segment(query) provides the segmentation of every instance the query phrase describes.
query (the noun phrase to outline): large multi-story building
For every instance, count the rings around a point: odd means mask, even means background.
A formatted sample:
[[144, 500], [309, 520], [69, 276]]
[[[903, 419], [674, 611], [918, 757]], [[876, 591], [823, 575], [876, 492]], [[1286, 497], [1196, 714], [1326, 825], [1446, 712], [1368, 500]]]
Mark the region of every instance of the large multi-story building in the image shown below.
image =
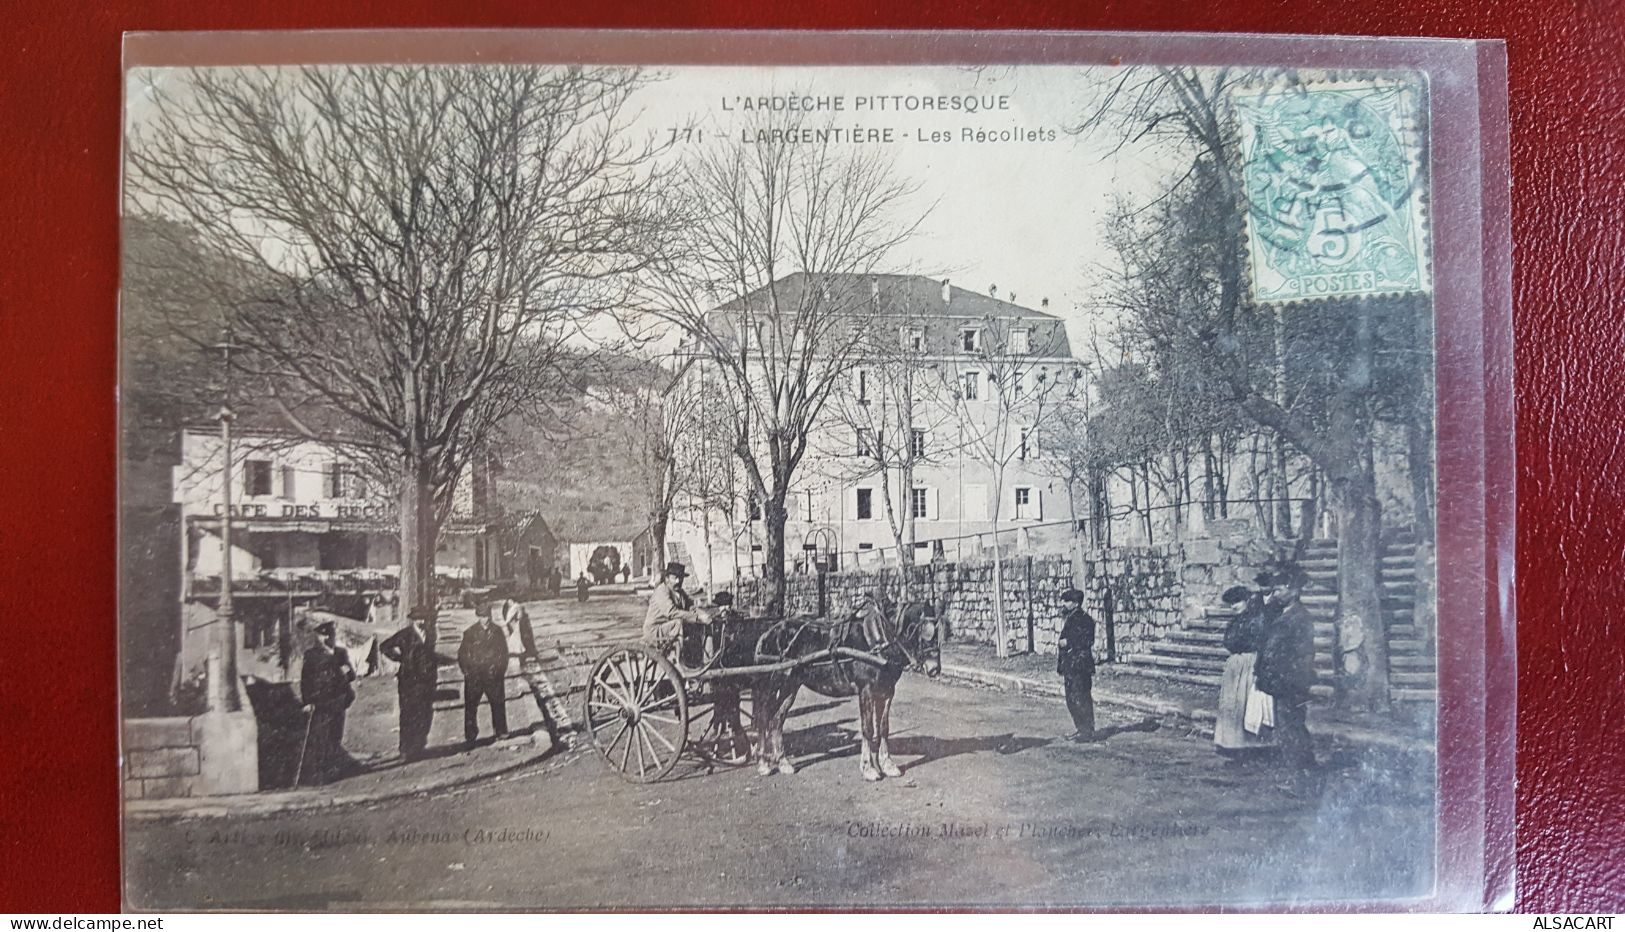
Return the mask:
[[[808, 378], [837, 380], [813, 431], [787, 498], [786, 561], [790, 571], [805, 570], [820, 561], [842, 568], [897, 562], [899, 541], [914, 548], [914, 561], [979, 555], [990, 546], [996, 521], [1003, 541], [1044, 527], [1068, 535], [1065, 483], [1042, 469], [1036, 444], [1043, 407], [1083, 388], [1063, 321], [1044, 311], [919, 275], [825, 276], [814, 285], [807, 275], [791, 275], [768, 286], [779, 291], [773, 304], [795, 307], [794, 292], [812, 286], [869, 296], [842, 312], [873, 336], [865, 341], [840, 341], [844, 347], [861, 346], [856, 358], [807, 366]], [[701, 581], [717, 585], [762, 572], [767, 546], [760, 508], [740, 474], [722, 496], [680, 493], [667, 532], [667, 557], [687, 561]], [[685, 403], [702, 403], [719, 383], [712, 358], [685, 347], [673, 393]], [[738, 308], [765, 290], [713, 310], [712, 331], [739, 334]], [[726, 448], [707, 451], [689, 449], [679, 455], [727, 459]]]
[[[232, 504], [231, 569], [232, 579], [393, 576], [399, 573], [400, 551], [396, 500], [391, 490], [369, 481], [360, 463], [345, 452], [343, 445], [304, 438], [278, 430], [240, 430], [234, 440], [230, 479]], [[555, 561], [554, 542], [545, 522], [533, 513], [506, 514], [491, 502], [489, 466], [469, 469], [457, 486], [449, 518], [443, 525], [436, 557], [436, 573], [473, 582], [513, 579], [524, 588], [534, 587]], [[201, 580], [209, 590], [217, 587], [223, 566], [221, 479], [223, 444], [218, 431], [198, 428], [182, 431], [180, 463], [173, 467], [172, 494], [181, 511], [182, 592], [189, 596]]]

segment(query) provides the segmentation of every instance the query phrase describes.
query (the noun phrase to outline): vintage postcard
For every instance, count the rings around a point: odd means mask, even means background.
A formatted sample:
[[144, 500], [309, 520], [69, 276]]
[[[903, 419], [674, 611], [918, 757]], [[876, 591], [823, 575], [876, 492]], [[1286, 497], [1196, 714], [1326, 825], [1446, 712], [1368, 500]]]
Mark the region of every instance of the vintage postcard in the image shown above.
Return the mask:
[[435, 55], [414, 54], [287, 47], [191, 57], [145, 35], [127, 65], [121, 296], [121, 630], [127, 903], [148, 910], [1104, 908], [1428, 904], [1440, 895], [1440, 658], [1475, 651], [1440, 612], [1450, 478], [1442, 475], [1435, 329], [1464, 327], [1443, 308], [1470, 306], [1439, 225], [1477, 217], [1477, 189], [1436, 190], [1439, 127], [1460, 103], [1436, 93], [1446, 66], [1315, 52], [1313, 40], [1169, 46], [1074, 37], [1075, 54], [930, 57], [928, 35], [822, 37], [795, 54], [746, 38], [724, 56], [694, 36], [523, 36], [483, 56], [462, 36]]

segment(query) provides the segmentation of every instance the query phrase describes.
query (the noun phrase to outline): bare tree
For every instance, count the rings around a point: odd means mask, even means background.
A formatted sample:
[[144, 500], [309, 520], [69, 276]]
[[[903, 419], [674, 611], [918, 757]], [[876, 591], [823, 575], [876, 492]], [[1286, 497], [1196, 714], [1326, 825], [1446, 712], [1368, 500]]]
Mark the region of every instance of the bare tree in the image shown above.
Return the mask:
[[682, 443], [697, 430], [703, 408], [698, 385], [680, 382], [672, 371], [658, 361], [627, 359], [603, 389], [610, 396], [603, 400], [620, 412], [622, 449], [635, 463], [646, 519], [657, 561], [665, 561], [667, 528], [678, 497], [693, 488], [696, 472], [705, 466], [697, 457], [683, 455]]
[[[350, 66], [197, 71], [156, 88], [155, 111], [131, 132], [128, 152], [130, 206], [186, 222], [213, 247], [254, 268], [265, 284], [253, 300], [229, 305], [241, 366], [274, 393], [292, 428], [341, 440], [398, 488], [403, 595], [412, 606], [432, 604], [435, 543], [459, 476], [497, 426], [567, 380], [565, 347], [599, 314], [623, 304], [627, 277], [645, 267], [663, 239], [665, 213], [652, 146], [625, 133], [622, 107], [643, 79], [635, 70], [532, 67]], [[312, 428], [298, 412], [315, 409], [344, 426], [337, 434]], [[200, 295], [233, 295], [203, 278]]]
[[827, 128], [804, 123], [801, 113], [761, 115], [732, 140], [696, 151], [686, 165], [688, 221], [675, 239], [679, 256], [650, 277], [644, 304], [650, 312], [680, 328], [701, 377], [715, 380], [733, 426], [731, 447], [748, 488], [762, 507], [766, 534], [765, 569], [770, 585], [769, 610], [783, 609], [787, 498], [830, 395], [865, 357], [878, 306], [864, 278], [883, 266], [894, 247], [912, 235], [922, 218], [900, 218], [915, 188], [898, 177], [879, 148], [840, 146]]
[[1060, 402], [1072, 400], [1085, 387], [1082, 365], [1062, 356], [1066, 330], [1058, 321], [1042, 327], [1024, 321], [1018, 326], [1007, 320], [988, 317], [976, 329], [976, 349], [963, 352], [957, 366], [943, 368], [940, 388], [956, 412], [965, 454], [987, 468], [992, 480], [993, 501], [990, 526], [992, 539], [996, 654], [1008, 657], [1010, 636], [1004, 597], [1003, 545], [1001, 535], [1007, 481], [1013, 464], [1038, 458], [1043, 429], [1058, 412], [1067, 409]]
[[[926, 292], [907, 286], [915, 280], [898, 276], [874, 276], [869, 286], [878, 303], [873, 329], [874, 338], [865, 343], [862, 364], [847, 375], [847, 384], [831, 399], [818, 455], [822, 471], [843, 485], [877, 477], [889, 528], [903, 568], [913, 564], [916, 545], [915, 473], [918, 468], [943, 463], [958, 446], [956, 412], [952, 404], [937, 403], [939, 374], [928, 336], [942, 319], [918, 304]], [[906, 599], [911, 574], [899, 573], [900, 599]], [[934, 288], [926, 301], [937, 301]]]
[[[1299, 81], [1295, 73], [1185, 68], [1135, 68], [1112, 77], [1078, 127], [1079, 132], [1113, 134], [1126, 143], [1148, 135], [1179, 147], [1187, 168], [1128, 224], [1117, 222], [1113, 241], [1123, 262], [1121, 295], [1151, 330], [1164, 334], [1188, 360], [1200, 362], [1239, 410], [1302, 453], [1324, 473], [1339, 526], [1338, 579], [1339, 625], [1355, 624], [1363, 637], [1369, 669], [1349, 698], [1373, 708], [1388, 708], [1387, 653], [1379, 571], [1382, 515], [1375, 484], [1371, 439], [1376, 400], [1390, 374], [1380, 363], [1396, 351], [1414, 351], [1412, 320], [1427, 313], [1426, 299], [1340, 299], [1284, 315], [1248, 302], [1243, 255], [1246, 204], [1238, 171], [1240, 138], [1224, 102], [1232, 89], [1244, 85], [1291, 87]], [[1294, 377], [1314, 384], [1304, 398], [1315, 403], [1294, 406], [1282, 383]], [[1408, 368], [1427, 365], [1426, 354], [1405, 353]], [[1284, 475], [1284, 464], [1278, 456], [1275, 473]]]

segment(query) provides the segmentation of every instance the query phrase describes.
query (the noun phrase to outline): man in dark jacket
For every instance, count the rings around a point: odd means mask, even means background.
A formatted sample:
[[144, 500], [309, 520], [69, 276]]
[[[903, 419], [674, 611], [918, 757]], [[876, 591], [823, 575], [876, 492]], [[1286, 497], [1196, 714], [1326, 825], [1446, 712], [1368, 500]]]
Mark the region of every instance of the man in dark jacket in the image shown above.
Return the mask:
[[1274, 569], [1270, 582], [1274, 586], [1268, 598], [1269, 606], [1278, 611], [1265, 629], [1255, 669], [1255, 681], [1258, 688], [1276, 699], [1276, 725], [1283, 761], [1302, 771], [1315, 767], [1315, 755], [1306, 723], [1307, 707], [1311, 697], [1310, 689], [1316, 682], [1313, 620], [1299, 599], [1308, 580], [1307, 575], [1293, 563]]
[[509, 657], [507, 636], [503, 628], [493, 621], [490, 603], [479, 606], [477, 621], [464, 631], [458, 653], [458, 664], [464, 676], [464, 735], [470, 748], [478, 738], [477, 718], [480, 699], [485, 698], [490, 702], [492, 727], [495, 735], [499, 739], [507, 736], [504, 683]]
[[1073, 739], [1079, 741], [1095, 741], [1094, 705], [1092, 695], [1092, 678], [1094, 670], [1093, 644], [1095, 640], [1096, 622], [1082, 607], [1084, 593], [1072, 587], [1062, 594], [1062, 602], [1067, 607], [1058, 645], [1057, 671], [1063, 678], [1067, 705], [1076, 729]]
[[301, 782], [323, 784], [342, 776], [348, 762], [342, 744], [347, 708], [354, 702], [355, 694], [351, 684], [356, 674], [346, 650], [336, 646], [336, 626], [328, 620], [315, 627], [317, 643], [304, 653], [301, 677], [301, 698], [308, 721], [302, 761], [299, 771]]
[[398, 664], [397, 683], [399, 710], [399, 747], [402, 758], [409, 761], [423, 757], [432, 720], [433, 704], [438, 675], [438, 666], [447, 661], [430, 647], [430, 628], [436, 616], [431, 608], [420, 606], [408, 611], [409, 624], [384, 641], [379, 648], [381, 655]]

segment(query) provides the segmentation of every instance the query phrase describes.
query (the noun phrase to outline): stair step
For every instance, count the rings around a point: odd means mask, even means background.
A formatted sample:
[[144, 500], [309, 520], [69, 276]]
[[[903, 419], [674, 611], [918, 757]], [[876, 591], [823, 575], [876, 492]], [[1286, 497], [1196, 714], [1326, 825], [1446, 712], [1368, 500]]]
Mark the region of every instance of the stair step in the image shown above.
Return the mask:
[[1390, 700], [1401, 702], [1437, 702], [1438, 696], [1436, 688], [1430, 688], [1390, 687]]
[[1437, 673], [1432, 671], [1428, 672], [1415, 672], [1391, 671], [1389, 677], [1390, 687], [1414, 687], [1432, 689], [1437, 689]]
[[1153, 653], [1137, 653], [1124, 656], [1121, 662], [1128, 665], [1169, 669], [1189, 670], [1207, 675], [1218, 676], [1217, 670], [1209, 669], [1200, 669], [1202, 665], [1187, 658]]
[[1125, 662], [1121, 662], [1107, 668], [1114, 672], [1167, 680], [1218, 689], [1222, 678], [1216, 674], [1204, 674], [1146, 666], [1141, 666]]
[[1427, 655], [1417, 655], [1395, 654], [1391, 653], [1388, 661], [1391, 672], [1397, 668], [1406, 671], [1435, 673], [1437, 664], [1435, 658]]
[[1174, 642], [1171, 639], [1154, 643], [1149, 646], [1149, 653], [1164, 656], [1210, 660], [1220, 667], [1227, 659], [1230, 653], [1221, 646], [1201, 645]]

